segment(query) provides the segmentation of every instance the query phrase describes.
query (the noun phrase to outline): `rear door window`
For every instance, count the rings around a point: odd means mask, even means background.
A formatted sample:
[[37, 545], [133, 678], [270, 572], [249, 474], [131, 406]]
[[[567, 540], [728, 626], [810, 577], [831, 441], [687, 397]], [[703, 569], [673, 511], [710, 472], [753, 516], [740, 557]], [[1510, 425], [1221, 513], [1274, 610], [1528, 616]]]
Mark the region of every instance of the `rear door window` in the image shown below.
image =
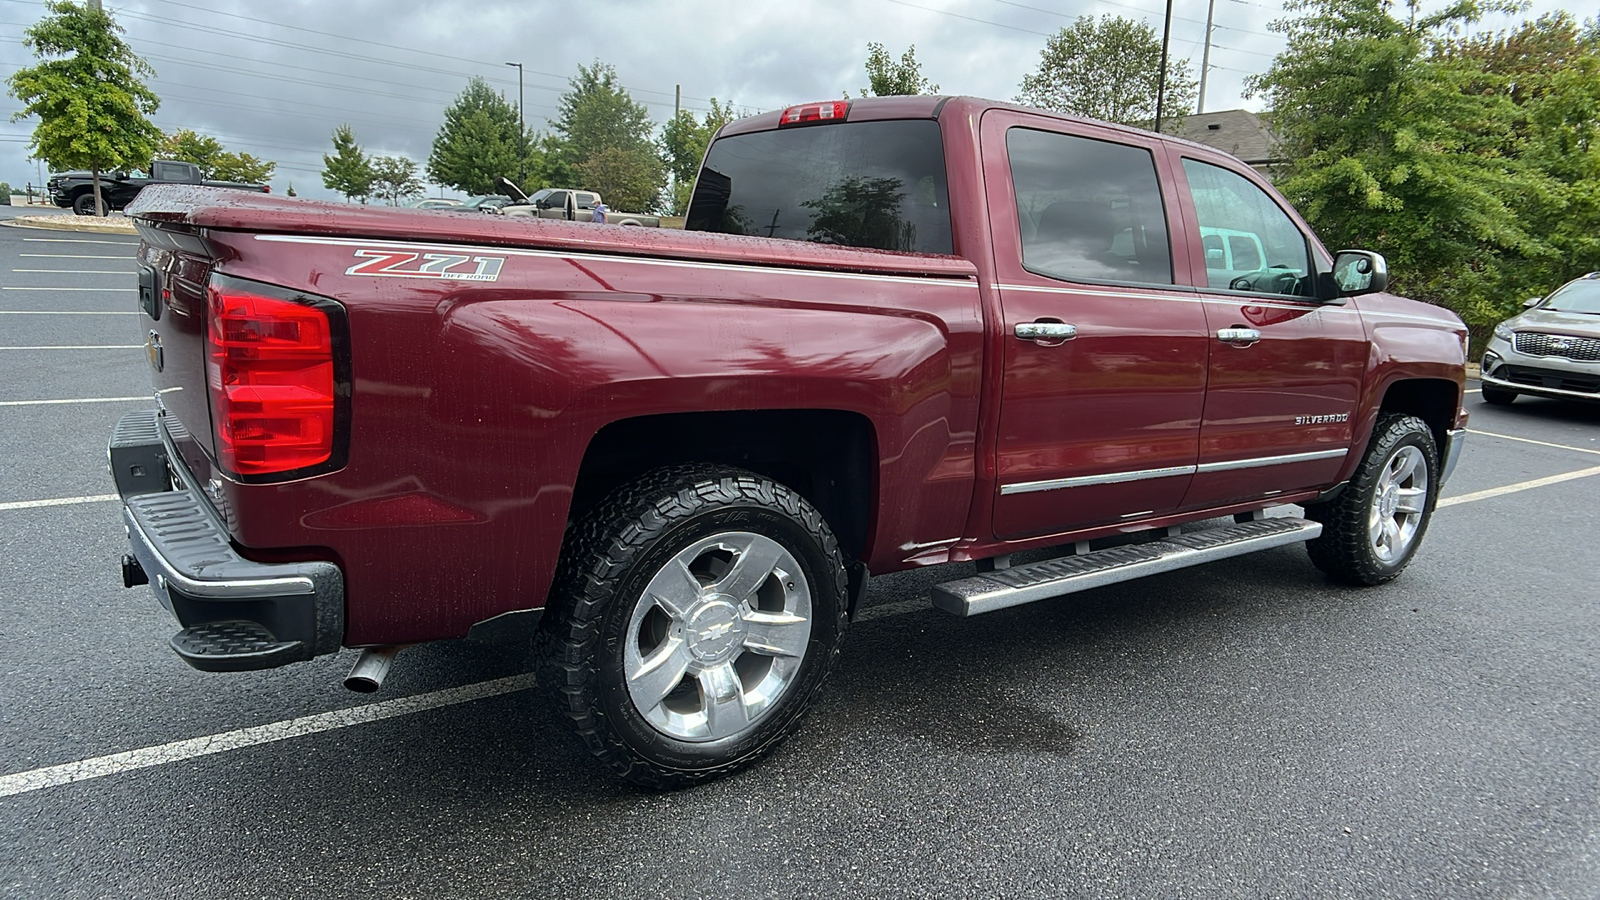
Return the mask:
[[1153, 157], [1147, 149], [1077, 136], [1015, 127], [1008, 132], [1006, 141], [1015, 193], [1024, 267], [1038, 275], [1072, 281], [1173, 284], [1173, 268], [1167, 226]]
[[943, 254], [954, 252], [942, 139], [938, 123], [930, 119], [856, 122], [838, 122], [724, 137], [713, 143], [696, 184], [685, 229], [767, 237], [876, 249]]

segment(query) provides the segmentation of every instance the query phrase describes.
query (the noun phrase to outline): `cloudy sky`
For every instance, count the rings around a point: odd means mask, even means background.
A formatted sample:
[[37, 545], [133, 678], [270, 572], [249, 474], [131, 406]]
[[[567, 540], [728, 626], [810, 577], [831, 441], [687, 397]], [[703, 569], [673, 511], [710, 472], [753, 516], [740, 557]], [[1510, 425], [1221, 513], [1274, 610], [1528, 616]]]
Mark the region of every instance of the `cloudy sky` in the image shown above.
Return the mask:
[[[896, 59], [911, 44], [926, 75], [946, 92], [1010, 100], [1024, 75], [1036, 68], [1047, 37], [1080, 16], [1109, 14], [1144, 19], [1160, 29], [1162, 0], [787, 0], [590, 0], [578, 3], [537, 0], [140, 0], [104, 0], [133, 48], [157, 70], [149, 84], [163, 100], [155, 122], [167, 131], [186, 127], [218, 138], [229, 148], [278, 162], [273, 190], [327, 198], [319, 173], [335, 127], [349, 122], [366, 152], [425, 161], [445, 108], [475, 74], [517, 102], [517, 71], [504, 63], [522, 62], [529, 125], [544, 131], [578, 65], [601, 61], [615, 66], [620, 80], [660, 124], [671, 117], [677, 88], [687, 109], [704, 112], [712, 97], [755, 112], [857, 91], [867, 83], [863, 65], [868, 42], [882, 42]], [[1267, 24], [1283, 15], [1280, 0], [1217, 0], [1205, 109], [1259, 108], [1260, 102], [1241, 97], [1243, 78], [1264, 70], [1284, 42]], [[7, 94], [0, 103], [0, 179], [19, 186], [49, 173], [26, 155], [33, 120], [9, 121], [19, 104]], [[22, 31], [46, 14], [43, 0], [0, 0], [0, 76], [35, 61], [21, 42]], [[1208, 0], [1175, 0], [1171, 52], [1200, 69]], [[1533, 11], [1560, 7], [1556, 0], [1538, 0]], [[1511, 20], [1499, 16], [1485, 24], [1501, 27]]]

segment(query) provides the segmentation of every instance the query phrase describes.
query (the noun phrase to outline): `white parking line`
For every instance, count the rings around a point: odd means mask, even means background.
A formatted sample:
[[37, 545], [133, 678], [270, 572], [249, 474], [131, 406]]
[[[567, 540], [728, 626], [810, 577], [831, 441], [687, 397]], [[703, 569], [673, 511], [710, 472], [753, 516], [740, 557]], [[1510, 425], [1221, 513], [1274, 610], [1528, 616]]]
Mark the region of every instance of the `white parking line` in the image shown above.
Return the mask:
[[0, 511], [93, 503], [110, 501], [119, 499], [119, 495], [115, 494], [76, 497], [26, 501], [19, 501], [0, 503]]
[[0, 290], [29, 291], [111, 292], [137, 292], [138, 288], [104, 288], [92, 287], [88, 288], [78, 287], [54, 287], [32, 286], [3, 286]]
[[149, 396], [140, 396], [138, 397], [120, 397], [38, 400], [26, 400], [0, 401], [0, 407], [58, 405], [106, 403], [146, 401], [153, 399]]
[[12, 273], [40, 273], [63, 274], [94, 274], [117, 275], [127, 275], [134, 274], [134, 270], [68, 270], [46, 269], [17, 269], [13, 268]]
[[0, 315], [138, 315], [140, 311], [132, 310], [89, 311], [31, 310], [0, 310]]
[[470, 685], [266, 724], [215, 735], [209, 735], [0, 777], [0, 797], [4, 797], [248, 747], [469, 702], [533, 688], [533, 675], [519, 675]]
[[19, 257], [34, 258], [52, 258], [83, 259], [126, 260], [131, 258], [125, 255], [90, 255], [68, 254], [33, 254], [23, 253], [18, 255]]
[[1441, 500], [1436, 505], [1441, 508], [1482, 500], [1596, 475], [1600, 475], [1600, 466], [1542, 478]]
[[31, 238], [24, 238], [25, 242], [61, 243], [82, 244], [104, 244], [124, 246], [133, 246], [133, 241], [121, 241], [86, 239], [44, 238]]
[[145, 345], [63, 345], [41, 346], [8, 346], [0, 347], [0, 351], [37, 351], [60, 350], [107, 350], [142, 349]]
[[1553, 443], [1520, 437], [1495, 433], [1473, 430], [1469, 429], [1470, 434], [1493, 438], [1520, 442], [1576, 452], [1600, 455], [1600, 450]]
[[[212, 754], [368, 723], [533, 688], [534, 675], [519, 675], [481, 683], [281, 721], [224, 733], [204, 736], [47, 767], [0, 776], [0, 798], [96, 778], [193, 759]], [[1600, 466], [1440, 500], [1437, 507], [1447, 508], [1600, 474]], [[924, 599], [895, 602], [864, 610], [856, 621], [863, 622], [928, 610], [932, 607]], [[0, 504], [0, 510], [115, 500], [119, 495], [96, 496]], [[1549, 444], [1553, 447], [1590, 452], [1600, 452]], [[1489, 437], [1508, 437], [1483, 432]]]

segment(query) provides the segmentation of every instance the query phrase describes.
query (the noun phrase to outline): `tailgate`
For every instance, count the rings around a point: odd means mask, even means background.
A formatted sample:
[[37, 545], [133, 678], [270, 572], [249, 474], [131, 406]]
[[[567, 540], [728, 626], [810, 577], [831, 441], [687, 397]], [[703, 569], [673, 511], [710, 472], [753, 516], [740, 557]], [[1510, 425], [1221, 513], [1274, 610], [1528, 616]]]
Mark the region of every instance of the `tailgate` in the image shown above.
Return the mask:
[[206, 280], [213, 262], [198, 236], [142, 227], [139, 257], [139, 304], [152, 385], [159, 402], [170, 420], [175, 419], [182, 430], [212, 458], [216, 455], [206, 381]]

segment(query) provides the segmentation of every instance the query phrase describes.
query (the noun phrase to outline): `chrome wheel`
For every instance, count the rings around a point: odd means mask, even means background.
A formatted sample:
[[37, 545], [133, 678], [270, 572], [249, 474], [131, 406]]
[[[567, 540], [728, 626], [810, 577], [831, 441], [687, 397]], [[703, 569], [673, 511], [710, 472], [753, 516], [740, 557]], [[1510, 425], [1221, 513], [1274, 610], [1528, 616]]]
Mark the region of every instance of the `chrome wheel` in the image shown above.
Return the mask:
[[1428, 461], [1421, 449], [1412, 444], [1400, 447], [1383, 468], [1376, 484], [1368, 517], [1368, 535], [1374, 555], [1382, 562], [1391, 563], [1404, 558], [1410, 550], [1424, 521], [1429, 487]]
[[652, 577], [633, 610], [624, 637], [623, 671], [630, 699], [651, 726], [670, 737], [689, 742], [713, 741], [738, 735], [760, 721], [794, 685], [812, 635], [812, 593], [799, 562], [780, 542], [751, 532], [728, 532], [701, 539], [676, 554]]

